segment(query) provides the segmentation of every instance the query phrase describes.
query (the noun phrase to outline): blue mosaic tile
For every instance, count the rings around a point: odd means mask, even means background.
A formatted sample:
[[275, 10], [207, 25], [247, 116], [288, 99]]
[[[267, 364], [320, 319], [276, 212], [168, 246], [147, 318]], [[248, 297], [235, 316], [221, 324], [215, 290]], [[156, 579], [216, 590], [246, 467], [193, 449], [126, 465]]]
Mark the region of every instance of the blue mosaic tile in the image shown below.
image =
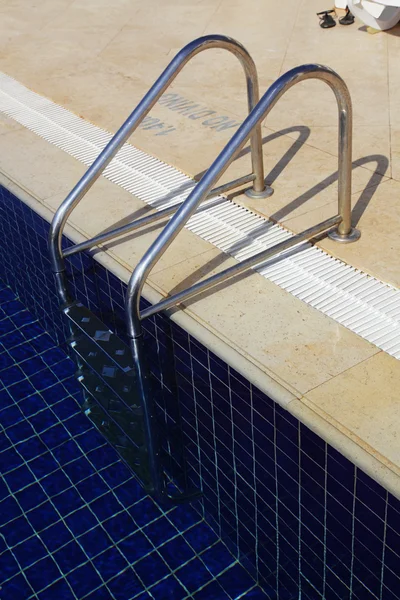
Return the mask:
[[61, 573], [56, 564], [50, 557], [47, 557], [42, 559], [29, 568], [25, 570], [25, 575], [29, 583], [35, 592], [39, 592], [54, 582], [61, 577]]
[[85, 597], [85, 600], [114, 600], [115, 598], [108, 589], [107, 587], [103, 586], [99, 588], [98, 588], [90, 594]]
[[[4, 499], [9, 495], [9, 490], [5, 483], [5, 482], [0, 480], [0, 502]], [[1, 503], [0, 506], [1, 508]]]
[[76, 484], [85, 479], [96, 472], [94, 469], [86, 458], [83, 457], [65, 465], [64, 466], [64, 471], [69, 478], [71, 479], [72, 483]]
[[20, 569], [18, 564], [10, 550], [6, 550], [2, 555], [2, 577], [6, 580], [12, 577], [18, 573]]
[[[38, 434], [43, 433], [47, 430], [58, 424], [57, 418], [52, 411], [48, 409], [40, 412], [30, 417], [29, 421], [30, 423]], [[49, 446], [46, 439], [43, 434], [42, 439], [45, 444]], [[56, 439], [55, 445], [58, 445], [61, 441], [60, 439]]]
[[226, 593], [217, 581], [213, 581], [201, 590], [194, 594], [195, 600], [230, 600], [229, 596]]
[[110, 546], [110, 539], [100, 525], [82, 535], [77, 538], [80, 545], [90, 559], [102, 552]]
[[13, 550], [14, 555], [23, 569], [28, 567], [39, 559], [43, 558], [47, 555], [47, 551], [40, 539], [34, 536], [15, 546]]
[[145, 535], [141, 531], [137, 531], [137, 532], [130, 535], [120, 542], [119, 542], [117, 546], [128, 562], [132, 564], [141, 558], [148, 554], [153, 550], [153, 546]]
[[15, 361], [19, 363], [25, 360], [36, 356], [37, 352], [30, 344], [24, 343], [9, 350], [9, 353]]
[[160, 517], [161, 512], [157, 505], [149, 498], [145, 498], [129, 508], [129, 512], [136, 523], [140, 527]]
[[182, 599], [187, 597], [185, 590], [173, 575], [172, 575], [151, 588], [151, 596], [156, 600], [175, 600]]
[[95, 517], [91, 511], [87, 507], [83, 507], [66, 517], [65, 521], [72, 533], [76, 536], [78, 536], [86, 532], [96, 526], [98, 523]]
[[63, 517], [77, 510], [82, 507], [84, 503], [81, 497], [77, 491], [73, 488], [70, 488], [57, 495], [52, 498], [52, 503], [59, 514]]
[[201, 554], [201, 558], [204, 563], [211, 573], [215, 576], [217, 576], [224, 570], [235, 562], [235, 560], [223, 544], [219, 541], [213, 546]]
[[74, 600], [76, 598], [67, 582], [65, 580], [61, 579], [43, 591], [38, 596], [40, 600]]
[[22, 574], [18, 574], [11, 579], [2, 583], [1, 586], [2, 595], [6, 598], [19, 599], [27, 599], [32, 595], [33, 591], [26, 579]]
[[32, 394], [32, 395], [19, 402], [18, 407], [22, 412], [24, 416], [28, 418], [32, 416], [41, 410], [43, 410], [45, 407], [43, 400], [40, 395], [36, 394]]
[[26, 465], [22, 465], [4, 475], [4, 478], [8, 485], [11, 492], [15, 493], [32, 483], [35, 479], [31, 471]]
[[159, 581], [169, 574], [169, 569], [158, 553], [155, 551], [136, 562], [133, 566], [135, 572], [139, 578], [144, 584], [147, 587], [151, 586]]
[[71, 397], [54, 404], [52, 408], [53, 413], [62, 421], [64, 419], [68, 419], [72, 415], [78, 411], [79, 409], [77, 402]]
[[53, 450], [52, 455], [58, 464], [62, 466], [82, 456], [82, 452], [77, 444], [72, 439], [68, 439], [67, 441], [61, 444]]
[[71, 486], [71, 482], [66, 476], [61, 469], [57, 469], [56, 471], [48, 475], [41, 479], [40, 484], [47, 496], [51, 497], [62, 492]]
[[117, 512], [121, 511], [121, 506], [118, 501], [111, 492], [109, 492], [90, 503], [90, 509], [96, 516], [101, 522], [112, 516]]
[[49, 501], [46, 502], [29, 511], [28, 516], [30, 524], [33, 526], [36, 532], [39, 532], [53, 524], [60, 519], [58, 514], [55, 509]]
[[127, 600], [133, 598], [140, 593], [143, 589], [141, 584], [139, 580], [132, 569], [130, 568], [124, 572], [109, 583], [108, 586], [110, 590], [114, 596], [115, 600]]
[[210, 572], [201, 561], [199, 558], [195, 558], [187, 564], [176, 571], [176, 576], [189, 592], [191, 593], [196, 591], [208, 583], [211, 579]]
[[246, 592], [254, 586], [254, 580], [239, 564], [235, 564], [218, 577], [217, 581], [229, 596], [233, 597], [240, 596]]
[[142, 530], [145, 534], [155, 546], [158, 546], [177, 535], [177, 531], [174, 527], [168, 520], [166, 517], [161, 517], [156, 521], [147, 526]]
[[4, 352], [0, 354], [0, 371], [6, 369], [14, 364], [14, 361], [12, 357], [7, 353]]
[[76, 488], [81, 496], [85, 502], [90, 502], [106, 493], [109, 489], [106, 484], [103, 480], [103, 478], [96, 474], [94, 474], [89, 477], [81, 482], [77, 484]]
[[128, 481], [127, 481], [116, 487], [112, 483], [108, 482], [113, 488], [114, 495], [118, 498], [118, 500], [124, 507], [128, 508], [133, 504], [137, 502], [144, 497], [144, 492], [138, 483], [132, 478]]
[[20, 363], [20, 367], [27, 377], [29, 377], [42, 370], [46, 369], [46, 363], [38, 356], [33, 356], [33, 357]]
[[79, 546], [75, 541], [71, 541], [71, 542], [64, 546], [52, 555], [61, 571], [65, 575], [78, 566], [88, 561], [87, 560], [85, 555]]
[[104, 552], [97, 556], [93, 561], [94, 566], [100, 574], [103, 580], [107, 582], [107, 581], [126, 569], [128, 567], [128, 563], [116, 548], [109, 548]]
[[4, 385], [7, 386], [7, 390], [13, 399], [17, 402], [35, 393], [36, 389], [32, 383], [26, 379], [10, 385], [10, 383], [3, 382]]
[[128, 512], [120, 512], [120, 513], [103, 522], [103, 526], [106, 531], [110, 537], [115, 543], [121, 540], [121, 539], [134, 532], [137, 528]]
[[273, 597], [273, 593], [271, 589], [267, 592], [264, 591], [258, 587], [254, 587], [254, 588], [246, 593], [242, 596], [243, 600], [269, 600]]
[[[104, 445], [103, 447], [92, 450], [87, 454], [87, 458], [96, 469], [99, 470], [110, 465], [115, 462], [118, 458], [116, 451], [108, 445]], [[123, 472], [126, 474], [126, 467]]]
[[[92, 451], [88, 457], [97, 469], [102, 469], [102, 477], [108, 484], [111, 487], [117, 486], [127, 480], [131, 479], [132, 475], [129, 469], [123, 462], [119, 460], [117, 454], [113, 451], [111, 455], [106, 459], [102, 457], [100, 465], [96, 458], [102, 454], [103, 449], [106, 445], [102, 444], [97, 444], [103, 446], [97, 449], [95, 456]], [[143, 496], [143, 492], [141, 495], [139, 493], [137, 498], [132, 500], [131, 505], [135, 500], [139, 500]], [[136, 487], [140, 489], [137, 484]]]
[[40, 436], [41, 441], [50, 449], [54, 448], [70, 437], [66, 429], [60, 424], [56, 423], [53, 427], [51, 423], [49, 427], [50, 428], [44, 427]]
[[50, 453], [45, 453], [39, 457], [29, 462], [29, 468], [34, 474], [37, 479], [40, 479], [58, 470], [59, 465], [58, 464], [51, 455]]
[[14, 445], [21, 441], [31, 438], [35, 433], [30, 424], [26, 421], [22, 421], [12, 426], [7, 429], [7, 436]]
[[[15, 384], [24, 380], [25, 376], [23, 372], [18, 366], [13, 366], [0, 373], [0, 380], [4, 386], [11, 388]], [[4, 339], [2, 341], [4, 344]]]
[[72, 534], [65, 525], [65, 524], [60, 521], [40, 532], [39, 536], [50, 552], [54, 552], [59, 548], [72, 540]]
[[1, 412], [1, 422], [3, 427], [6, 428], [10, 427], [23, 420], [24, 416], [20, 409], [16, 406], [11, 406], [4, 408]]
[[[8, 523], [2, 526], [0, 531], [9, 547], [13, 547], [19, 542], [33, 535], [34, 531], [25, 515], [18, 516], [19, 517], [9, 521]], [[11, 518], [11, 514], [7, 514], [5, 518]]]
[[[190, 506], [189, 505], [185, 511], [179, 510], [173, 510], [168, 513], [168, 518], [175, 526], [180, 532], [184, 532], [190, 528], [194, 525], [199, 523], [201, 520], [200, 513]], [[209, 530], [208, 526], [206, 529]]]
[[101, 585], [101, 580], [94, 568], [90, 563], [86, 563], [73, 571], [67, 575], [67, 580], [72, 589], [78, 597], [83, 597]]
[[159, 550], [159, 552], [171, 570], [175, 570], [181, 565], [190, 560], [195, 554], [194, 552], [186, 542], [182, 536], [177, 536], [162, 546]]

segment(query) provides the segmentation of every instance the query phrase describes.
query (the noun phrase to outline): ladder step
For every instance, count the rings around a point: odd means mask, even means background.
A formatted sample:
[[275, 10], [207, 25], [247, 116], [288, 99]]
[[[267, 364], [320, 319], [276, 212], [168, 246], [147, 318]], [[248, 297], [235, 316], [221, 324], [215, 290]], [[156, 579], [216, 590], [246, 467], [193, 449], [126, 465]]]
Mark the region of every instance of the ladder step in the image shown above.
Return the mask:
[[[165, 465], [169, 466], [168, 472], [174, 472], [177, 480], [182, 479], [181, 489], [187, 488], [186, 476], [182, 467], [172, 459], [171, 442], [180, 447], [181, 442], [176, 422], [172, 419], [165, 419], [163, 437], [159, 434], [156, 403], [151, 384], [144, 395], [142, 382], [150, 380], [150, 374], [138, 381], [139, 371], [136, 367], [130, 348], [89, 310], [80, 303], [74, 303], [62, 310], [70, 322], [71, 337], [69, 343], [74, 353], [78, 370], [77, 377], [84, 390], [86, 396], [81, 409], [95, 426], [112, 445], [138, 478], [146, 491], [159, 499], [163, 499], [175, 504], [192, 500], [200, 496], [198, 490], [178, 492], [172, 495], [167, 491]], [[136, 359], [141, 369], [143, 357], [141, 353]]]
[[130, 409], [138, 409], [139, 405], [136, 401], [136, 382], [135, 371], [132, 369], [123, 373], [119, 369], [91, 338], [82, 336], [77, 339], [72, 339], [70, 346], [82, 361], [88, 366], [90, 370], [96, 373], [105, 385], [109, 387], [120, 400]]
[[91, 396], [85, 400], [82, 406], [82, 411], [92, 422], [96, 428], [115, 449], [121, 457], [128, 465], [139, 479], [144, 487], [148, 487], [151, 483], [151, 478], [149, 469], [147, 449], [144, 440], [144, 434], [142, 430], [140, 433], [140, 440], [136, 437], [139, 444], [133, 443], [131, 435], [127, 436], [121, 428], [110, 416], [99, 403], [98, 399]]
[[96, 402], [105, 414], [109, 417], [108, 420], [114, 422], [133, 443], [140, 448], [145, 442], [143, 430], [143, 412], [141, 407], [135, 407], [127, 408], [117, 396], [113, 394], [110, 388], [104, 385], [100, 378], [95, 374], [85, 370], [78, 375], [78, 380], [86, 391]]
[[125, 372], [130, 372], [133, 368], [132, 356], [129, 347], [86, 307], [80, 303], [74, 303], [63, 310], [65, 314], [79, 330], [92, 340], [96, 345], [100, 347], [113, 363], [120, 369]]

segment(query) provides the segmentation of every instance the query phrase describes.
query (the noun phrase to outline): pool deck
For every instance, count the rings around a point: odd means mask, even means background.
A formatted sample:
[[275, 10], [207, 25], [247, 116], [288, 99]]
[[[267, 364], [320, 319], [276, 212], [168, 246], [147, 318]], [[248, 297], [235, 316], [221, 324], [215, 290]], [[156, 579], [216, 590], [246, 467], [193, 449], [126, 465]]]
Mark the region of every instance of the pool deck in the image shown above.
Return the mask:
[[[325, 31], [319, 28], [315, 13], [328, 7], [322, 0], [287, 0], [283, 5], [273, 1], [197, 2], [180, 1], [168, 3], [117, 0], [112, 4], [100, 1], [46, 1], [28, 9], [23, 1], [0, 0], [0, 70], [24, 85], [110, 132], [115, 131], [174, 55], [184, 44], [206, 33], [222, 33], [236, 38], [246, 46], [258, 66], [261, 93], [282, 73], [302, 63], [317, 62], [333, 67], [349, 85], [354, 107], [353, 217], [363, 236], [355, 245], [337, 245], [325, 239], [319, 245], [338, 258], [396, 287], [400, 287], [399, 253], [400, 249], [400, 140], [400, 95], [398, 51], [400, 46], [400, 28], [371, 36], [359, 24]], [[172, 318], [400, 498], [399, 402], [400, 362], [256, 273], [191, 303], [184, 311], [175, 312]], [[236, 196], [235, 200], [297, 232], [336, 213], [337, 111], [332, 92], [320, 82], [307, 82], [300, 84], [281, 99], [263, 126], [264, 150], [267, 178], [276, 191], [270, 199], [250, 202], [244, 195]], [[228, 53], [213, 51], [197, 56], [178, 77], [169, 91], [222, 117], [227, 128], [213, 128], [157, 103], [152, 112], [159, 127], [138, 130], [131, 141], [134, 145], [194, 177], [208, 167], [247, 113], [242, 69]], [[0, 181], [48, 219], [86, 169], [83, 164], [0, 113]], [[193, 273], [202, 276], [236, 262], [189, 231], [183, 231], [151, 274], [144, 292], [150, 301], [157, 301]], [[66, 232], [78, 242], [143, 209], [143, 202], [103, 178], [74, 213]], [[126, 281], [138, 259], [160, 231], [159, 226], [141, 236], [123, 242], [98, 255], [99, 260]], [[248, 155], [233, 163], [223, 181], [248, 172]]]

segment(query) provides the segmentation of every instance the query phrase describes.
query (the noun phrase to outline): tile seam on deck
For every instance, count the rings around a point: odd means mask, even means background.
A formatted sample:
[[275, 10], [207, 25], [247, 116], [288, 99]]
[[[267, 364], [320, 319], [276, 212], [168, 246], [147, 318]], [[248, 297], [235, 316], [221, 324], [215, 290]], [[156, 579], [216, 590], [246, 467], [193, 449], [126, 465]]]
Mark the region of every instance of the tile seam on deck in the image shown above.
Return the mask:
[[[400, 290], [369, 275], [335, 258], [306, 241], [253, 269], [283, 289], [365, 339], [395, 358], [400, 359]], [[111, 134], [79, 117], [63, 107], [30, 90], [9, 76], [0, 72], [0, 111], [83, 163], [89, 166], [111, 138]], [[290, 238], [293, 234], [279, 224], [275, 224], [226, 198], [219, 196], [205, 203], [188, 222], [187, 229], [239, 261], [268, 248], [281, 241]], [[126, 143], [102, 175], [157, 210], [179, 203], [187, 196], [197, 183], [176, 168]]]

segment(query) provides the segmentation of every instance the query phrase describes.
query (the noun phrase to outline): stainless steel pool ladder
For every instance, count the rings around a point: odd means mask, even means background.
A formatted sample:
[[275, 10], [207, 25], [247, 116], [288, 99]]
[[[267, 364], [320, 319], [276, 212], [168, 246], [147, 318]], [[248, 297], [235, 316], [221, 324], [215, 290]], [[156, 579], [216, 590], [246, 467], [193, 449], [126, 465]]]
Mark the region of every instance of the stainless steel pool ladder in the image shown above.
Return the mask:
[[[167, 497], [165, 478], [163, 476], [154, 415], [154, 400], [149, 389], [149, 375], [145, 363], [141, 320], [182, 303], [189, 298], [266, 261], [271, 257], [303, 241], [325, 232], [334, 240], [340, 242], [353, 242], [359, 238], [359, 231], [351, 227], [352, 117], [351, 99], [346, 84], [335, 72], [328, 68], [317, 64], [303, 65], [289, 71], [277, 79], [258, 102], [258, 81], [254, 62], [244, 48], [237, 42], [224, 36], [207, 36], [192, 42], [180, 51], [58, 209], [51, 225], [49, 239], [50, 255], [60, 300], [67, 313], [74, 304], [68, 295], [65, 268], [65, 257], [175, 213], [134, 269], [128, 285], [125, 304], [126, 321], [135, 374], [135, 398], [143, 413], [149, 480], [148, 490], [159, 498]], [[330, 85], [338, 104], [339, 126], [338, 211], [337, 215], [235, 265], [140, 312], [139, 305], [143, 287], [149, 273], [202, 202], [213, 195], [250, 181], [254, 183], [251, 192], [254, 196], [268, 196], [272, 192], [264, 184], [261, 141], [261, 124], [281, 96], [295, 84], [306, 79], [319, 79]], [[188, 60], [202, 50], [209, 48], [224, 48], [234, 53], [243, 65], [246, 75], [249, 109], [248, 116], [186, 199], [177, 207], [173, 207], [96, 237], [62, 252], [61, 245], [63, 229], [70, 214]], [[219, 188], [212, 188], [249, 140], [251, 145], [253, 173]], [[179, 501], [179, 495], [173, 499]]]

